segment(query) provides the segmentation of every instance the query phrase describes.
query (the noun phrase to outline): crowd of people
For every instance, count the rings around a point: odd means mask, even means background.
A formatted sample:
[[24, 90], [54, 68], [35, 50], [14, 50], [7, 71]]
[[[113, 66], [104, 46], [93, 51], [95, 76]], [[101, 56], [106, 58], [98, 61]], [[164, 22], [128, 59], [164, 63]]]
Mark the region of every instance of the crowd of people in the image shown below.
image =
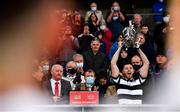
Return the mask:
[[[142, 22], [143, 18], [140, 14], [135, 13], [131, 19], [127, 18], [126, 14], [121, 12], [121, 8], [118, 2], [113, 2], [106, 16], [98, 8], [97, 4], [94, 2], [90, 4], [90, 10], [88, 10], [84, 16], [78, 11], [73, 11], [65, 9], [55, 11], [54, 15], [57, 20], [58, 29], [56, 45], [55, 53], [51, 53], [46, 46], [43, 50], [41, 56], [36, 62], [32, 75], [36, 80], [43, 91], [42, 93], [49, 97], [52, 103], [62, 104], [63, 103], [68, 104], [69, 92], [72, 91], [99, 91], [99, 99], [100, 103], [136, 104], [150, 103], [152, 102], [148, 102], [148, 97], [151, 92], [157, 89], [158, 85], [167, 72], [169, 67], [169, 63], [171, 54], [170, 49], [166, 46], [167, 38], [167, 33], [174, 29], [170, 24], [170, 14], [165, 9], [163, 5], [163, 0], [158, 0], [156, 4], [153, 7], [153, 12], [162, 14], [154, 16], [154, 21], [156, 25], [154, 29], [150, 30], [149, 25]], [[125, 47], [123, 29], [128, 26], [129, 20], [132, 20], [133, 26], [136, 32], [135, 41], [138, 45], [135, 47]]]

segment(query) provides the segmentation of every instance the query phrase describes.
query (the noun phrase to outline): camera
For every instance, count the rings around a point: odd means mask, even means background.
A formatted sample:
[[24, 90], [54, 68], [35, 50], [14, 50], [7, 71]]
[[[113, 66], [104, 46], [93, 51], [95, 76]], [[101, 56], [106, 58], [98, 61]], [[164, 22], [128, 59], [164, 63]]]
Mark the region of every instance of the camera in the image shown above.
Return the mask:
[[117, 7], [113, 7], [110, 9], [114, 12], [118, 12], [119, 10], [119, 8]]

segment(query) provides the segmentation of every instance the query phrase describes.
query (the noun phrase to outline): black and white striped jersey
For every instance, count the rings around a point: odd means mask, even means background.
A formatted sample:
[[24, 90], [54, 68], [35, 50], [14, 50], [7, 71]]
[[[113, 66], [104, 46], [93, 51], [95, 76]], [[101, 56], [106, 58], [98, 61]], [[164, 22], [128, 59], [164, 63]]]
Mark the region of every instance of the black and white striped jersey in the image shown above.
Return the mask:
[[142, 102], [143, 90], [141, 85], [145, 82], [145, 79], [143, 78], [139, 75], [139, 77], [137, 79], [129, 80], [126, 79], [121, 76], [116, 77], [118, 78], [113, 78], [113, 79], [117, 86], [116, 87], [117, 91], [118, 99], [119, 104], [142, 104]]

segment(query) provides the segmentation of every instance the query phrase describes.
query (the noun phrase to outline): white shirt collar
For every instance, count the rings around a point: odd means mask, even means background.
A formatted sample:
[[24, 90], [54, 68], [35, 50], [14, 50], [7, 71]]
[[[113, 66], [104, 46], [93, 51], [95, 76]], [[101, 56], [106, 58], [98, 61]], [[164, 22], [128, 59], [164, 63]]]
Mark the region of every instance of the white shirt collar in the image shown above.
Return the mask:
[[59, 82], [59, 94], [61, 91], [61, 80], [57, 81], [52, 78], [51, 77], [50, 81], [53, 94], [55, 95], [55, 83], [58, 82]]

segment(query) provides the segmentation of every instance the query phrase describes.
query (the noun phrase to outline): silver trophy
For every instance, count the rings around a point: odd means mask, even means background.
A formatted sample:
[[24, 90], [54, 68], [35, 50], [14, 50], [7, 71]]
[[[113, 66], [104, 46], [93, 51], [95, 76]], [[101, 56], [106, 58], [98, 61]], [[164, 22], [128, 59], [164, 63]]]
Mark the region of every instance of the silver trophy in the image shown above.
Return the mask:
[[130, 47], [137, 47], [136, 38], [136, 30], [134, 29], [134, 25], [132, 24], [132, 20], [129, 21], [129, 26], [124, 28], [122, 32], [123, 34], [123, 44], [126, 49]]

